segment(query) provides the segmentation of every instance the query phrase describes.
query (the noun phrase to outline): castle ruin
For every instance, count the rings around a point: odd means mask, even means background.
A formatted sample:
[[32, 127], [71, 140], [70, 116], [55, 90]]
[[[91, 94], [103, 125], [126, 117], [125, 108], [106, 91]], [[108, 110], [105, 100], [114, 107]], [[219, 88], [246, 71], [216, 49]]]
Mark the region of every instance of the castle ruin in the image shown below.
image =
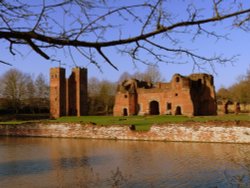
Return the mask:
[[131, 79], [123, 81], [122, 83], [118, 85], [116, 97], [115, 96], [114, 116], [142, 115], [147, 115], [145, 114], [154, 115], [164, 114], [183, 115], [191, 116], [206, 115], [217, 115], [217, 108], [215, 91], [213, 79], [213, 76], [208, 74], [192, 74], [189, 76], [183, 76], [179, 74], [175, 74], [172, 79], [169, 83], [165, 83], [161, 82], [154, 85], [150, 83], [143, 81], [139, 81], [135, 79]]
[[50, 116], [53, 118], [57, 118], [63, 116], [80, 116], [87, 115], [87, 69], [77, 67], [72, 69], [72, 72], [68, 79], [66, 79], [65, 74], [65, 69], [60, 67], [50, 68]]

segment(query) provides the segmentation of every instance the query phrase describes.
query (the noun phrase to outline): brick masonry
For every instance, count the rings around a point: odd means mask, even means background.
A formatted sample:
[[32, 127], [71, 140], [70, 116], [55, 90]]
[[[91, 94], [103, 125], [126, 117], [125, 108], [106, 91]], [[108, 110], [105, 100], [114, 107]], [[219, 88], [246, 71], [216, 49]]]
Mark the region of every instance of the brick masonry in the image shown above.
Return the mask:
[[87, 107], [88, 109], [87, 102], [87, 69], [77, 67], [72, 69], [72, 72], [68, 79], [65, 78], [65, 68], [55, 67], [50, 69], [50, 115], [52, 118], [56, 118], [67, 115], [70, 116], [78, 116], [87, 115]]
[[213, 80], [213, 76], [206, 74], [192, 74], [189, 76], [183, 76], [179, 74], [175, 74], [172, 78], [171, 82], [167, 83], [160, 82], [154, 85], [143, 81], [139, 81], [135, 79], [126, 80], [119, 84], [118, 87], [115, 99], [114, 114], [116, 116], [139, 115], [152, 114], [150, 115], [166, 114], [179, 115], [179, 114], [191, 116], [202, 115], [217, 115], [217, 108], [215, 90]]
[[136, 140], [153, 141], [164, 141], [197, 142], [209, 142], [232, 143], [250, 143], [250, 126], [249, 122], [233, 122], [213, 122], [205, 123], [191, 122], [183, 124], [175, 124], [153, 125], [149, 131], [135, 131], [131, 130], [130, 126], [120, 125], [104, 126], [88, 124], [70, 123], [34, 123], [18, 125], [0, 125], [0, 135], [5, 136], [21, 136], [44, 137], [54, 137], [77, 138], [102, 139]]

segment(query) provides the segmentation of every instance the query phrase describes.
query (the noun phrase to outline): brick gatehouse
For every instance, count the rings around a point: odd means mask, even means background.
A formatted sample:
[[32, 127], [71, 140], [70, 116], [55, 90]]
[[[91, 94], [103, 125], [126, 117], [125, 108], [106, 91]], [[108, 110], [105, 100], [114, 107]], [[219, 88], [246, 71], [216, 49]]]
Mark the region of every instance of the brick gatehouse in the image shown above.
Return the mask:
[[153, 115], [165, 114], [182, 115], [194, 116], [201, 115], [217, 115], [217, 110], [216, 97], [213, 79], [213, 76], [208, 74], [192, 74], [188, 76], [183, 76], [179, 74], [175, 74], [172, 79], [169, 83], [165, 83], [161, 82], [154, 85], [150, 83], [143, 81], [139, 81], [135, 79], [130, 79], [124, 81], [118, 85], [116, 97], [115, 96], [114, 116], [140, 115], [144, 115], [148, 114]]
[[68, 79], [65, 78], [65, 69], [60, 67], [50, 68], [50, 115], [52, 118], [56, 118], [67, 115], [68, 116], [72, 115], [73, 116], [78, 116], [87, 115], [87, 69], [77, 67], [72, 69], [72, 73]]

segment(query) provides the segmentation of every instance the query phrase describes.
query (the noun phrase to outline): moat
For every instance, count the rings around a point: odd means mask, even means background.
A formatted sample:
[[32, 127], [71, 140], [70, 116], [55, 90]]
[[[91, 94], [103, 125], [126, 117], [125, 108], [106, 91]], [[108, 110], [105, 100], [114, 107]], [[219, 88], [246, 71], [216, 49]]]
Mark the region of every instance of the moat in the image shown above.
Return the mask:
[[226, 144], [204, 143], [192, 143], [132, 141], [99, 140], [52, 138], [34, 138], [12, 137], [0, 137], [0, 181], [1, 187], [73, 187], [170, 187], [250, 187], [250, 144]]

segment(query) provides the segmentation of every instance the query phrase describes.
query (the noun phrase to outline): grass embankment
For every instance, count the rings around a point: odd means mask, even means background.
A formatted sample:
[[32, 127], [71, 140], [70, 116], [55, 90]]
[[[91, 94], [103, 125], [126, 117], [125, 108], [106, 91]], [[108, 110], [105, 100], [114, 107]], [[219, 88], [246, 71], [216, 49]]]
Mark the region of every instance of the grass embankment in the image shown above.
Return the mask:
[[89, 123], [93, 123], [97, 125], [134, 125], [136, 128], [136, 130], [149, 130], [150, 126], [157, 123], [158, 124], [162, 124], [168, 122], [184, 122], [190, 119], [184, 116], [128, 116], [124, 117], [104, 116], [84, 116], [82, 117], [62, 117], [56, 120], [53, 121], [58, 122], [74, 122]]
[[[237, 114], [239, 115], [229, 114], [231, 115], [209, 116], [199, 116], [195, 117], [179, 116], [169, 116], [165, 115], [155, 116], [128, 116], [124, 117], [104, 116], [85, 116], [79, 117], [71, 116], [63, 117], [53, 120], [39, 120], [39, 122], [54, 123], [54, 122], [71, 123], [92, 123], [98, 125], [135, 125], [137, 131], [138, 130], [147, 130], [149, 129], [151, 125], [155, 124], [174, 123], [197, 122], [221, 121], [249, 121], [250, 123], [250, 115], [246, 114]], [[20, 124], [30, 122], [38, 122], [38, 120], [32, 120], [28, 121], [12, 121], [0, 122], [0, 124]]]
[[231, 115], [215, 116], [199, 116], [195, 117], [179, 116], [169, 116], [165, 115], [155, 116], [128, 116], [124, 117], [102, 116], [93, 116], [71, 117], [62, 117], [55, 120], [49, 120], [52, 122], [74, 122], [89, 123], [93, 123], [97, 125], [135, 125], [137, 131], [138, 130], [149, 130], [150, 126], [154, 124], [175, 123], [183, 123], [192, 121], [195, 122], [199, 122], [220, 121], [249, 121], [250, 123], [250, 116], [247, 114], [233, 115], [235, 114]]

